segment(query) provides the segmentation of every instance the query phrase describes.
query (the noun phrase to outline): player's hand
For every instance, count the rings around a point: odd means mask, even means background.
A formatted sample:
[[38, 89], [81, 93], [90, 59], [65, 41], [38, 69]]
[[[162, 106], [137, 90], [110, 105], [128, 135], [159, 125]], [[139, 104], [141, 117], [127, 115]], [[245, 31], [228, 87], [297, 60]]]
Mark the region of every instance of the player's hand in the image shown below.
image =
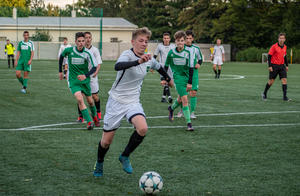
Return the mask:
[[86, 76], [84, 75], [79, 75], [77, 76], [78, 80], [82, 81], [86, 79]]
[[15, 61], [15, 66], [17, 66], [18, 62], [19, 61]]
[[174, 87], [174, 83], [173, 78], [172, 81], [171, 79], [169, 83], [168, 81], [168, 86], [173, 87]]
[[268, 68], [270, 72], [273, 72], [273, 68], [271, 67]]
[[28, 63], [28, 65], [31, 65], [31, 62], [33, 61], [29, 60]]
[[200, 68], [200, 64], [197, 63], [195, 66], [196, 69], [199, 69]]
[[187, 92], [191, 90], [192, 88], [192, 84], [187, 84], [187, 89], [186, 87]]
[[286, 72], [288, 72], [288, 67], [286, 65]]
[[167, 82], [164, 80], [163, 80], [159, 83], [163, 86], [167, 85]]
[[149, 71], [153, 74], [154, 73], [154, 69], [150, 69]]
[[225, 62], [225, 58], [223, 58], [222, 61]]
[[150, 60], [151, 60], [151, 55], [149, 54], [144, 54], [144, 56], [143, 54], [139, 60], [138, 59], [139, 64], [145, 63], [146, 62]]
[[63, 80], [63, 73], [61, 72], [59, 72], [59, 79], [62, 80]]

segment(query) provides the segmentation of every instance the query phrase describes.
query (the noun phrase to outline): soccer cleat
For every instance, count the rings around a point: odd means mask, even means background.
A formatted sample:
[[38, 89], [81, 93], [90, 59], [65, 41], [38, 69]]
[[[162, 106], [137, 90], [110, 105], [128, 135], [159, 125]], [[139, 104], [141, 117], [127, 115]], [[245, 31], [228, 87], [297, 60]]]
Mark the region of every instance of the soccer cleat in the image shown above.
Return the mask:
[[190, 115], [191, 120], [192, 119], [196, 119], [196, 116], [193, 111]]
[[26, 89], [22, 88], [20, 91], [21, 93], [26, 94]]
[[283, 101], [288, 101], [286, 102], [291, 101], [293, 100], [288, 98], [289, 97], [285, 97], [284, 96]]
[[100, 121], [102, 119], [101, 112], [97, 112], [97, 116]]
[[165, 97], [162, 97], [161, 101], [162, 103], [166, 103], [167, 102]]
[[267, 99], [267, 95], [264, 93], [262, 93], [261, 96], [263, 101], [266, 101]]
[[177, 114], [178, 119], [179, 118], [183, 117], [183, 113], [181, 109]]
[[84, 123], [84, 121], [83, 117], [78, 117], [77, 122], [80, 123]]
[[168, 107], [169, 113], [169, 121], [173, 122], [172, 121], [174, 120], [174, 111], [171, 107], [171, 106]]
[[96, 177], [102, 177], [103, 175], [103, 162], [101, 163], [100, 164], [97, 160], [94, 167], [94, 169], [93, 176]]
[[93, 118], [94, 124], [96, 127], [100, 127], [100, 122], [97, 116], [96, 116]]
[[92, 122], [88, 122], [87, 129], [88, 130], [93, 130], [94, 126], [94, 123]]
[[171, 96], [168, 97], [168, 101], [171, 105], [172, 104], [173, 100]]
[[126, 173], [131, 174], [132, 174], [133, 170], [130, 162], [129, 157], [127, 157], [120, 155], [119, 157], [119, 161], [120, 161], [123, 167], [123, 169]]
[[218, 80], [220, 78], [220, 74], [218, 74], [217, 77]]
[[194, 130], [191, 123], [188, 123], [187, 126], [187, 131], [194, 131]]

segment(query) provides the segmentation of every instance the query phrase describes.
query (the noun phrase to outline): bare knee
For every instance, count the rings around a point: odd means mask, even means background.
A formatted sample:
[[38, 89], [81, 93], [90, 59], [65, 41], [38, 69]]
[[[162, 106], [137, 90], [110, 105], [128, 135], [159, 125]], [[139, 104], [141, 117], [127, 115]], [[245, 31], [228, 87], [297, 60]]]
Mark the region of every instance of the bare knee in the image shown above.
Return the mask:
[[99, 101], [99, 99], [98, 94], [92, 94], [92, 97], [95, 102]]
[[287, 79], [286, 78], [282, 78], [281, 80], [282, 84], [287, 84]]
[[137, 129], [136, 130], [140, 136], [145, 136], [148, 130], [147, 124], [146, 126], [141, 127]]
[[270, 86], [274, 83], [274, 79], [270, 79], [268, 82], [268, 83]]
[[190, 91], [190, 95], [191, 97], [195, 97], [197, 95], [197, 91]]
[[93, 106], [94, 105], [94, 101], [92, 97], [93, 96], [89, 96], [88, 98], [87, 96], [87, 101], [90, 106]]
[[183, 96], [182, 98], [181, 96], [182, 104], [183, 106], [187, 106], [188, 105], [188, 101], [187, 96]]
[[16, 71], [16, 77], [19, 78], [21, 77], [21, 72], [20, 71]]

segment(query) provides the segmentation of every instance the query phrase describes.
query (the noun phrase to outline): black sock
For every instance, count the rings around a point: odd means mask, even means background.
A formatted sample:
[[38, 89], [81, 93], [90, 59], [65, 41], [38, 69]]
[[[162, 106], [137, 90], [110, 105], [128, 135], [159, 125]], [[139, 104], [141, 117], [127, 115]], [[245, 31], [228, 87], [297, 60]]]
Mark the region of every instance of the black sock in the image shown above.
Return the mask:
[[269, 91], [270, 85], [267, 83], [265, 87], [264, 93], [266, 96], [268, 89]]
[[8, 66], [10, 69], [10, 58], [8, 58]]
[[78, 107], [78, 113], [79, 117], [83, 117], [82, 114], [81, 110], [80, 109], [78, 104], [77, 107], [78, 105], [77, 109]]
[[101, 112], [100, 107], [100, 98], [96, 103], [95, 101], [95, 106], [97, 110], [97, 113], [100, 113]]
[[163, 97], [167, 96], [166, 95], [166, 89], [164, 85], [163, 92]]
[[287, 93], [287, 84], [282, 84], [283, 96], [284, 98], [288, 96], [286, 95]]
[[220, 76], [221, 72], [220, 68], [218, 71], [218, 75]]
[[68, 70], [64, 70], [64, 75], [66, 75], [67, 71]]
[[122, 156], [124, 156], [129, 157], [130, 153], [132, 153], [136, 148], [136, 147], [140, 145], [140, 144], [143, 140], [145, 136], [141, 136], [136, 132], [138, 131], [134, 131], [134, 132], [131, 136], [127, 145], [123, 153], [122, 152]]
[[100, 140], [98, 147], [98, 151], [97, 162], [101, 163], [105, 161], [104, 160], [105, 155], [109, 149], [109, 146], [108, 148], [104, 148], [101, 146], [101, 142]]
[[170, 96], [170, 91], [169, 86], [165, 85], [167, 86], [164, 87], [166, 95], [169, 96]]
[[15, 62], [13, 58], [12, 61], [12, 66], [14, 67]]
[[214, 71], [217, 76], [217, 71], [215, 69]]

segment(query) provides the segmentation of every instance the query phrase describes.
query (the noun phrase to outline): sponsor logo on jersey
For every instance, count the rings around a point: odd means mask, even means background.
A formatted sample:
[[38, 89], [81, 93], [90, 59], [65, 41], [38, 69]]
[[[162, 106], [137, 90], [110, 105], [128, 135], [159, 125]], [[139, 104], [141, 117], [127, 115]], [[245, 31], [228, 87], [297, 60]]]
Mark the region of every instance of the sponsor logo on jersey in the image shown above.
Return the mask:
[[85, 62], [83, 58], [76, 58], [72, 57], [71, 62], [73, 64], [84, 64], [84, 62]]
[[28, 45], [21, 45], [21, 50], [28, 50]]
[[173, 58], [173, 63], [176, 65], [185, 65], [186, 63], [186, 59], [184, 58]]

